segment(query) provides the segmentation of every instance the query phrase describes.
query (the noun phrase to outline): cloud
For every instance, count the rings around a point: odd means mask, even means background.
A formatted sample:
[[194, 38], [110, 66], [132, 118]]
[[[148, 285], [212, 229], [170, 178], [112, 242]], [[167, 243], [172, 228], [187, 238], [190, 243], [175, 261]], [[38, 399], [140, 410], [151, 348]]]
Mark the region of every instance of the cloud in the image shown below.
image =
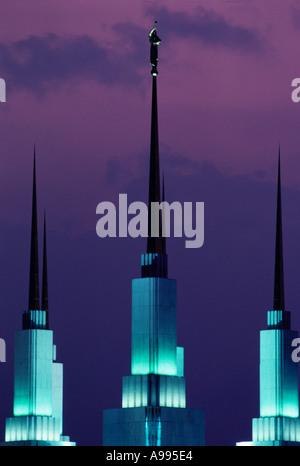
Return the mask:
[[173, 12], [164, 7], [151, 8], [147, 8], [147, 14], [155, 18], [169, 34], [175, 35], [179, 38], [194, 38], [209, 46], [217, 46], [228, 47], [239, 51], [248, 52], [254, 52], [261, 51], [263, 47], [263, 41], [258, 31], [241, 26], [232, 24], [219, 14], [212, 10], [208, 10], [199, 6], [197, 15], [192, 16], [184, 12]]
[[[43, 94], [49, 91], [57, 90], [60, 86], [71, 80], [82, 79], [90, 79], [106, 85], [119, 85], [132, 87], [140, 84], [142, 79], [140, 71], [149, 61], [149, 44], [147, 38], [148, 31], [144, 28], [128, 22], [119, 22], [113, 26], [112, 31], [115, 35], [115, 47], [107, 48], [88, 35], [75, 36], [64, 38], [52, 33], [44, 36], [32, 36], [10, 43], [0, 43], [0, 62], [1, 76], [7, 79], [7, 87], [25, 89], [37, 94]], [[221, 46], [244, 52], [256, 52], [262, 49], [263, 42], [257, 31], [240, 26], [231, 24], [222, 16], [213, 11], [198, 7], [198, 14], [192, 17], [185, 12], [173, 12], [164, 7], [157, 7], [150, 9], [146, 7], [146, 15], [157, 18], [168, 36], [172, 35], [184, 39], [196, 39], [209, 46]]]
[[14, 42], [8, 45], [0, 42], [0, 64], [1, 74], [7, 81], [10, 87], [21, 88], [40, 94], [52, 90], [64, 83], [73, 79], [91, 79], [103, 84], [112, 85], [119, 84], [132, 86], [137, 84], [139, 77], [129, 64], [127, 56], [119, 51], [112, 51], [100, 45], [92, 38], [86, 35], [67, 38], [62, 38], [52, 33], [45, 36], [31, 36], [25, 39]]

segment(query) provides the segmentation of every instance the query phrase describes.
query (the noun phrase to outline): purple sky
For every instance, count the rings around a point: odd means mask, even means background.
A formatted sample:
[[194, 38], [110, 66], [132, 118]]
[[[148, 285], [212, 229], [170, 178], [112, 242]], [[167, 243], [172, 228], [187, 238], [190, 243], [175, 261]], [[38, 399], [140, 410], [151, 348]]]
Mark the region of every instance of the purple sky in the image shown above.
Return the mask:
[[0, 75], [7, 83], [7, 103], [0, 103], [1, 146], [0, 221], [0, 302], [1, 306], [0, 335], [7, 342], [7, 363], [1, 364], [0, 435], [3, 440], [5, 418], [12, 414], [14, 331], [21, 328], [21, 315], [28, 301], [30, 226], [33, 147], [36, 143], [38, 203], [41, 247], [43, 210], [47, 209], [48, 239], [50, 324], [54, 331], [58, 360], [64, 363], [65, 433], [80, 445], [100, 445], [102, 440], [102, 409], [121, 406], [122, 375], [130, 375], [131, 279], [140, 276], [140, 254], [145, 251], [145, 239], [99, 239], [96, 234], [96, 205], [102, 201], [115, 201], [120, 193], [128, 193], [129, 200], [147, 201], [151, 89], [148, 33], [157, 19], [160, 38], [158, 88], [161, 167], [165, 174], [167, 201], [205, 201], [205, 244], [200, 250], [186, 250], [183, 239], [169, 240], [168, 245], [170, 277], [178, 279], [178, 344], [184, 347], [188, 406], [206, 409], [206, 436], [208, 445], [233, 445], [236, 441], [251, 440], [251, 418], [259, 415], [258, 395], [259, 331], [266, 327], [266, 311], [272, 307], [274, 263], [276, 186], [278, 145], [281, 145], [286, 304], [292, 312], [292, 327], [299, 330], [300, 224], [300, 105], [291, 101], [292, 79], [299, 77], [300, 11], [297, 1], [277, 0], [204, 2], [165, 0], [159, 2], [134, 0], [36, 1], [1, 0], [0, 13]]

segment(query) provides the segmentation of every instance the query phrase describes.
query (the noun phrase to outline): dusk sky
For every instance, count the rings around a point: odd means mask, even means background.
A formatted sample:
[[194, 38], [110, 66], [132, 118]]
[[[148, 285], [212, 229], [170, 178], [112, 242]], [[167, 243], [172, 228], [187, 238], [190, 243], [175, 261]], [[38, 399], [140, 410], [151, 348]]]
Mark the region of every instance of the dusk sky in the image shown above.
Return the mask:
[[206, 415], [206, 445], [234, 445], [236, 441], [251, 440], [251, 419], [259, 416], [259, 331], [266, 328], [268, 311], [273, 305], [277, 163], [279, 143], [281, 148], [281, 164], [284, 262], [286, 306], [292, 313], [292, 328], [300, 331], [300, 104], [292, 101], [292, 80], [300, 76], [300, 7], [297, 0], [221, 0], [217, 1], [135, 0], [0, 0], [0, 76], [7, 83], [6, 102], [0, 102], [0, 275], [0, 337], [6, 341], [6, 363], [0, 363], [0, 441], [4, 440], [5, 418], [12, 415], [13, 390], [14, 332], [22, 327], [22, 313], [28, 302], [33, 153], [35, 144], [36, 153], [40, 259], [42, 255], [43, 212], [47, 212], [49, 300], [50, 326], [53, 330], [58, 362], [64, 364], [64, 432], [79, 445], [102, 445], [102, 409], [121, 407], [122, 376], [130, 375], [131, 315], [131, 279], [140, 277], [140, 255], [147, 250], [145, 238], [99, 238], [96, 233], [96, 206], [103, 201], [117, 202], [119, 193], [128, 193], [128, 201], [147, 201], [150, 137], [151, 83], [148, 34], [156, 19], [162, 43], [159, 47], [158, 108], [161, 173], [164, 172], [166, 200], [205, 202], [205, 240], [202, 248], [185, 249], [184, 238], [170, 238], [167, 242], [169, 277], [178, 280], [178, 345], [185, 348], [185, 371], [188, 407], [205, 409]]

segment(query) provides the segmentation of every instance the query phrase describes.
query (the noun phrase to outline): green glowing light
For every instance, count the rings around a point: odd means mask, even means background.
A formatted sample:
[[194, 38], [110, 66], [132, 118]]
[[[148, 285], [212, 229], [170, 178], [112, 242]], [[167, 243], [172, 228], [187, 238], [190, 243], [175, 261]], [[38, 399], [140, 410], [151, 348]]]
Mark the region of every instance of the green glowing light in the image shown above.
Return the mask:
[[133, 280], [132, 285], [132, 374], [147, 374], [151, 373], [169, 375], [177, 375], [177, 331], [176, 280], [153, 277]]
[[296, 332], [278, 329], [266, 330], [261, 332], [260, 359], [260, 417], [269, 416], [285, 416], [295, 418], [299, 416], [298, 381], [298, 370], [297, 365], [292, 361], [291, 354], [292, 349], [291, 344], [292, 339], [295, 338]]

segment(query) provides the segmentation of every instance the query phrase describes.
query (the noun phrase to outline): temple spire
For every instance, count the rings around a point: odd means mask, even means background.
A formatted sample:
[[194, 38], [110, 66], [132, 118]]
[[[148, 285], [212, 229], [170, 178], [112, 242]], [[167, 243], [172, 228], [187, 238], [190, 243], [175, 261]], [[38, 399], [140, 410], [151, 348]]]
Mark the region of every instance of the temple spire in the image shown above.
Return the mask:
[[148, 213], [148, 230], [147, 253], [162, 253], [163, 251], [161, 221], [159, 223], [159, 237], [152, 236], [151, 207], [151, 202], [156, 202], [160, 203], [160, 180], [159, 157], [158, 117], [157, 100], [157, 61], [158, 63], [157, 47], [161, 42], [156, 33], [156, 27], [152, 29], [149, 35], [149, 39], [151, 44], [150, 60], [152, 67], [152, 100], [151, 123], [150, 163], [149, 184]]
[[44, 213], [44, 239], [43, 260], [43, 267], [42, 288], [42, 306], [41, 310], [46, 311], [46, 328], [49, 329], [48, 300], [48, 283], [47, 262], [47, 254], [46, 233], [46, 213]]
[[147, 249], [147, 253], [142, 256], [142, 277], [162, 277], [167, 278], [168, 271], [166, 249], [166, 241], [162, 233], [162, 210], [155, 208], [161, 204], [160, 183], [159, 150], [158, 125], [157, 96], [157, 64], [158, 60], [157, 47], [161, 42], [156, 33], [156, 27], [150, 32], [149, 37], [151, 45], [150, 60], [152, 67], [152, 97], [151, 120], [150, 164], [149, 177], [148, 215], [148, 226]]
[[279, 145], [278, 168], [278, 174], [277, 197], [277, 209], [276, 232], [276, 238], [275, 261], [275, 269], [274, 292], [274, 310], [285, 310], [284, 293], [284, 283], [283, 260], [282, 230], [282, 220], [281, 197], [281, 189], [280, 166], [280, 147]]
[[40, 308], [39, 291], [39, 278], [38, 255], [38, 244], [37, 221], [37, 210], [36, 187], [36, 159], [35, 146], [34, 149], [34, 158], [33, 181], [32, 211], [31, 241], [30, 269], [29, 297], [28, 310], [37, 310]]

